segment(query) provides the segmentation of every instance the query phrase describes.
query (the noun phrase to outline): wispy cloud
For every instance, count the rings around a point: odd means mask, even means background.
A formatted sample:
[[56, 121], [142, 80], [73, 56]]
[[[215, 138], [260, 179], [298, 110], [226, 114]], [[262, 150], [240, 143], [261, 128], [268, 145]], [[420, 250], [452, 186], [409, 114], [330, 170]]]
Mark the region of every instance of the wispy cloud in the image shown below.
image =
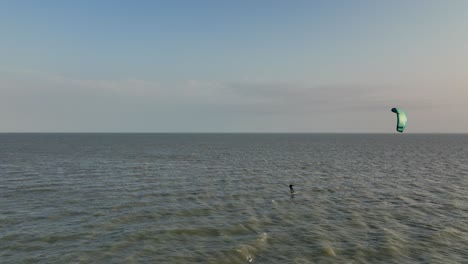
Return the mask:
[[[443, 101], [443, 95], [434, 93], [429, 90], [424, 96], [409, 87], [362, 84], [341, 84], [321, 86], [308, 83], [252, 81], [230, 82], [207, 80], [165, 81], [133, 79], [111, 80], [90, 80], [76, 79], [64, 76], [33, 71], [12, 71], [0, 70], [0, 106], [3, 130], [13, 127], [22, 127], [26, 130], [32, 124], [37, 127], [76, 130], [78, 126], [91, 131], [94, 126], [101, 130], [126, 130], [122, 127], [131, 127], [144, 131], [189, 130], [188, 126], [202, 125], [208, 130], [221, 130], [225, 127], [235, 127], [250, 130], [245, 126], [256, 127], [267, 127], [273, 130], [282, 124], [286, 127], [293, 127], [299, 123], [302, 130], [307, 130], [302, 120], [315, 120], [331, 129], [339, 129], [339, 124], [350, 123], [357, 113], [362, 117], [378, 120], [378, 116], [395, 106], [406, 108], [411, 111], [430, 109], [434, 110], [447, 107], [448, 101]], [[449, 91], [463, 96], [462, 90], [452, 89]], [[325, 116], [333, 116], [335, 121], [328, 121]]]

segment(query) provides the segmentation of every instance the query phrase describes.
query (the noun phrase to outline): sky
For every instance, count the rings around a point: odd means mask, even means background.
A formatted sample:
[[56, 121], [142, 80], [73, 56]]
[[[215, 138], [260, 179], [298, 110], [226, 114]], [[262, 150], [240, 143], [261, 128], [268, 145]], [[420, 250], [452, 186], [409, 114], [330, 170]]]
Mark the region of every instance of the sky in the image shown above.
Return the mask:
[[397, 106], [408, 113], [408, 123], [405, 133], [468, 133], [468, 1], [460, 0], [439, 1], [435, 0], [357, 0], [291, 1], [269, 0], [196, 0], [135, 1], [111, 0], [46, 0], [42, 1], [4, 0], [0, 2], [0, 132], [204, 132], [395, 133], [396, 117], [389, 109]]

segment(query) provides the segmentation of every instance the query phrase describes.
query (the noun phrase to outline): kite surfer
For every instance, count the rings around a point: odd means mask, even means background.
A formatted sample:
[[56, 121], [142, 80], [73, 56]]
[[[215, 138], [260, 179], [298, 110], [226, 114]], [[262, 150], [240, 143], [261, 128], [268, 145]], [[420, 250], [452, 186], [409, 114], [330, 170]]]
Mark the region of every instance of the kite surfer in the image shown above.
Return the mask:
[[290, 184], [289, 186], [291, 194], [294, 194], [295, 192], [293, 188], [294, 185]]

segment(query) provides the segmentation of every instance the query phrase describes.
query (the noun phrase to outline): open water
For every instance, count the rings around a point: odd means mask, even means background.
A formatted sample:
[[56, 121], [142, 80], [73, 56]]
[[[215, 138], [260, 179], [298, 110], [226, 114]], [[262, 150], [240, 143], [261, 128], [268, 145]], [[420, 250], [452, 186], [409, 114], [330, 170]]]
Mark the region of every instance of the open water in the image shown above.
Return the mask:
[[[468, 263], [468, 135], [422, 134], [0, 134], [0, 263], [327, 263]], [[290, 196], [288, 184], [294, 184], [297, 194]]]

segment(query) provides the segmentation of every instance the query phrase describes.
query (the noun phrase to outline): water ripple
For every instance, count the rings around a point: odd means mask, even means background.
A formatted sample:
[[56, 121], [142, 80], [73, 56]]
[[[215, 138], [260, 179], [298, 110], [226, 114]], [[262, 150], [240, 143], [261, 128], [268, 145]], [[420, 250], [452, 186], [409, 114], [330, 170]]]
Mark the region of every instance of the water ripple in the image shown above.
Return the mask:
[[[0, 258], [3, 263], [464, 263], [468, 257], [468, 142], [467, 135], [422, 135], [254, 134], [2, 134], [0, 160]], [[298, 194], [289, 195], [289, 183], [294, 183]]]

